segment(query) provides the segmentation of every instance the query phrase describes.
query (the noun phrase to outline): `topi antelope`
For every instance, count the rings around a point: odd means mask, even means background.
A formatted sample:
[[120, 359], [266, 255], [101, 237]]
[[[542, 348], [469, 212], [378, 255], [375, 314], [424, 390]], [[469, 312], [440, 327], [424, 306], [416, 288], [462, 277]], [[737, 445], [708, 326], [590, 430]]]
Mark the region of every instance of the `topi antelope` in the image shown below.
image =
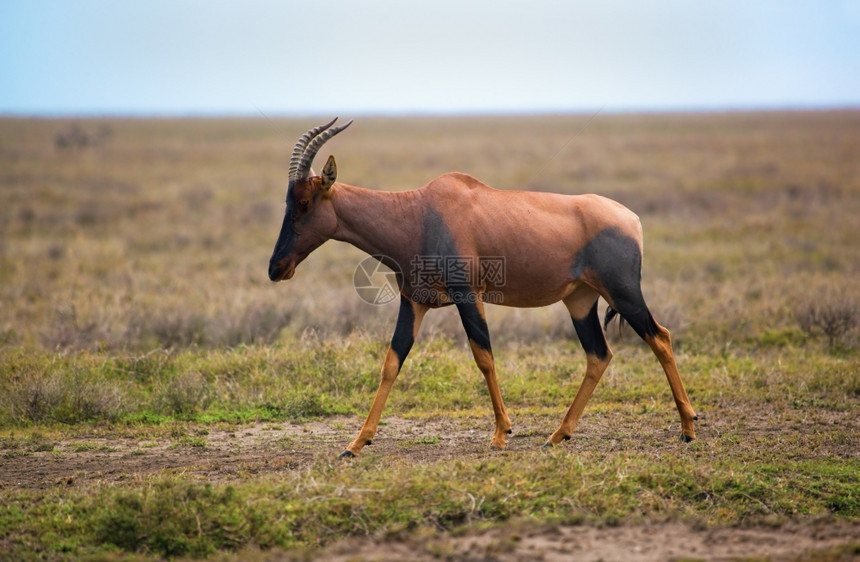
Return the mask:
[[[334, 157], [330, 155], [319, 177], [309, 167], [322, 144], [351, 125], [334, 126], [335, 120], [306, 132], [295, 145], [290, 162], [285, 218], [269, 264], [269, 278], [276, 282], [292, 278], [299, 263], [329, 238], [347, 242], [379, 259], [396, 272], [400, 290], [400, 307], [396, 326], [381, 369], [381, 381], [369, 413], [357, 437], [339, 456], [354, 457], [374, 438], [387, 397], [429, 309], [453, 304], [458, 309], [475, 361], [486, 380], [495, 416], [495, 431], [489, 446], [504, 450], [511, 425], [497, 381], [483, 301], [517, 307], [535, 307], [564, 302], [587, 358], [584, 380], [557, 430], [549, 436], [545, 446], [553, 446], [570, 438], [588, 400], [612, 357], [598, 318], [598, 296], [609, 302], [603, 326], [619, 314], [652, 349], [667, 377], [681, 420], [681, 441], [693, 441], [696, 416], [677, 370], [668, 330], [653, 320], [640, 289], [643, 232], [638, 217], [619, 203], [597, 195], [566, 195], [494, 189], [461, 172], [444, 174], [419, 189], [403, 192], [380, 192], [336, 182], [337, 171]], [[437, 269], [415, 273], [416, 264], [429, 264]]]

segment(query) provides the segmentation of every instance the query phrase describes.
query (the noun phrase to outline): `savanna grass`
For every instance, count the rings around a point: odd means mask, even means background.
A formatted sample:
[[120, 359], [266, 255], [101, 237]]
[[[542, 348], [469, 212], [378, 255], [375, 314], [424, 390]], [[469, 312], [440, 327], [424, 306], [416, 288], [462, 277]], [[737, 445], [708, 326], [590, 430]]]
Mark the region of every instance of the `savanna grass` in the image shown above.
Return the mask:
[[[856, 319], [860, 293], [856, 218], [860, 213], [860, 111], [601, 116], [583, 128], [590, 116], [362, 119], [325, 147], [337, 155], [341, 181], [380, 189], [412, 189], [451, 169], [471, 173], [494, 187], [608, 194], [641, 216], [646, 237], [643, 291], [656, 318], [671, 329], [682, 375], [701, 420], [700, 440], [687, 447], [666, 442], [678, 425], [667, 384], [652, 354], [626, 328], [609, 327], [615, 358], [582, 418], [601, 439], [573, 439], [564, 449], [413, 459], [410, 452], [447, 446], [426, 435], [405, 443], [396, 459], [366, 450], [353, 464], [333, 464], [329, 450], [284, 475], [248, 475], [230, 483], [210, 484], [164, 471], [115, 483], [4, 489], [0, 515], [0, 548], [19, 559], [125, 555], [147, 557], [198, 556], [250, 547], [310, 548], [347, 536], [512, 520], [626, 522], [676, 518], [702, 525], [773, 524], [819, 516], [857, 522], [860, 391], [857, 323], [824, 322], [823, 310]], [[340, 243], [327, 243], [303, 263], [289, 284], [272, 286], [265, 268], [282, 217], [287, 157], [294, 139], [317, 121], [288, 119], [68, 120], [2, 118], [0, 127], [0, 462], [52, 452], [92, 431], [125, 435], [146, 443], [163, 437], [190, 451], [207, 447], [206, 428], [218, 424], [276, 423], [367, 412], [397, 307], [361, 303], [350, 284], [362, 254]], [[524, 424], [531, 415], [556, 422], [578, 387], [584, 361], [565, 310], [559, 306], [534, 311], [487, 307], [500, 381], [513, 420], [537, 438], [554, 430]], [[386, 407], [385, 416], [480, 419], [490, 412], [486, 388], [470, 357], [455, 310], [430, 313]], [[59, 147], [55, 139], [73, 126], [100, 142]]]

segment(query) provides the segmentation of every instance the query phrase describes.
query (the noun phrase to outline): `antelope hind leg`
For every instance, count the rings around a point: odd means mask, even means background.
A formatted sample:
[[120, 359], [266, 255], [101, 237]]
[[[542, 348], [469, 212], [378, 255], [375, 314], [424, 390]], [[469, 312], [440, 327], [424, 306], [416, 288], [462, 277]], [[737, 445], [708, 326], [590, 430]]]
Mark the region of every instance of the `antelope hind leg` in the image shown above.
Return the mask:
[[595, 297], [592, 306], [584, 316], [582, 316], [582, 298], [565, 300], [565, 304], [568, 308], [576, 332], [582, 346], [586, 353], [586, 373], [578, 391], [559, 427], [548, 439], [544, 447], [557, 445], [563, 440], [569, 440], [584, 410], [586, 404], [612, 358], [612, 354], [605, 339], [604, 333], [600, 326], [597, 310], [597, 301]]

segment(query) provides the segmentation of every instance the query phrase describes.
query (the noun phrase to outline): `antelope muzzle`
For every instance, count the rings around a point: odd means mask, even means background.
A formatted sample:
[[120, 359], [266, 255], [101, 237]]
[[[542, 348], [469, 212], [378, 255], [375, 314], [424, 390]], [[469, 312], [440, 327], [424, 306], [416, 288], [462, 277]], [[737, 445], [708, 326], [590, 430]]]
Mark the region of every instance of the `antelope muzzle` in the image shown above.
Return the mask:
[[296, 260], [289, 256], [279, 259], [272, 258], [269, 264], [269, 277], [272, 282], [277, 282], [291, 279], [295, 273], [296, 265]]

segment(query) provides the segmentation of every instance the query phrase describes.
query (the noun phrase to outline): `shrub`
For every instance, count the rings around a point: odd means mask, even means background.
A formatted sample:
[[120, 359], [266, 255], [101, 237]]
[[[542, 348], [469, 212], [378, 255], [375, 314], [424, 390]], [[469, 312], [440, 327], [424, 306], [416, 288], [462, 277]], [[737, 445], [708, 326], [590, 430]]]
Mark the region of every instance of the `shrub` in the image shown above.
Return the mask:
[[49, 326], [42, 336], [42, 342], [46, 348], [58, 350], [71, 350], [96, 349], [105, 338], [104, 330], [100, 327], [97, 321], [81, 322], [75, 306], [58, 308], [55, 312], [55, 319]]
[[834, 349], [843, 344], [845, 340], [856, 328], [860, 317], [856, 304], [849, 298], [832, 291], [827, 291], [823, 296], [801, 303], [796, 307], [794, 315], [802, 330], [812, 337], [823, 336], [827, 338], [830, 349]]
[[206, 343], [206, 333], [207, 319], [203, 314], [181, 310], [176, 310], [160, 315], [154, 315], [150, 317], [148, 327], [160, 347], [167, 348], [182, 348]]
[[232, 347], [244, 344], [265, 343], [269, 344], [276, 341], [282, 330], [289, 325], [292, 315], [290, 311], [275, 307], [268, 303], [251, 303], [241, 309], [230, 314], [215, 325], [224, 326], [223, 330], [212, 338], [217, 344]]
[[176, 377], [163, 387], [156, 397], [156, 406], [161, 412], [169, 414], [188, 414], [203, 410], [212, 402], [213, 398], [209, 385], [203, 375], [196, 371], [186, 371]]
[[28, 373], [13, 383], [6, 394], [4, 402], [13, 419], [20, 421], [37, 423], [50, 420], [66, 423], [73, 423], [90, 420], [114, 420], [129, 409], [128, 390], [120, 383], [86, 375], [81, 371], [75, 370], [70, 374], [62, 374], [58, 373], [46, 374], [35, 372]]
[[45, 378], [34, 376], [28, 376], [13, 386], [6, 395], [6, 399], [13, 418], [24, 421], [29, 421], [37, 423], [52, 417], [57, 407], [61, 402], [63, 397], [59, 382], [56, 378]]

